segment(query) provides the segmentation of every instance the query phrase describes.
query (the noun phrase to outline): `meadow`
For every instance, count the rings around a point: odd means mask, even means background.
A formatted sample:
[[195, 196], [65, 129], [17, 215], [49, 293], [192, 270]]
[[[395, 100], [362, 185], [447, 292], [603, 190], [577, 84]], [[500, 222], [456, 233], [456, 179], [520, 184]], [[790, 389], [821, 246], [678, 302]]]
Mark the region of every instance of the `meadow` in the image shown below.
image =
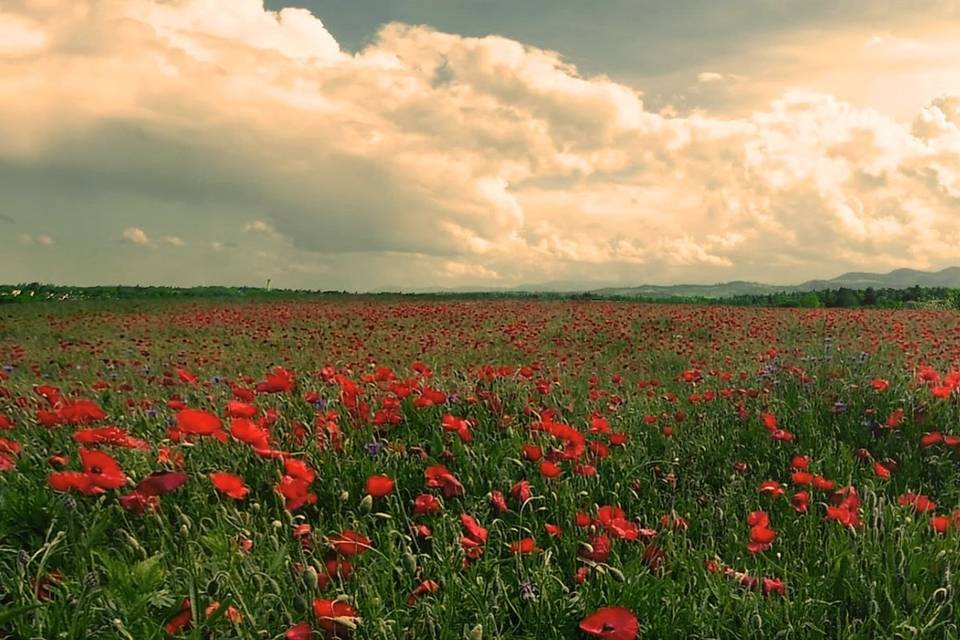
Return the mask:
[[32, 303], [0, 310], [0, 638], [276, 638], [465, 639], [802, 638], [960, 638], [960, 465], [960, 315], [953, 311], [742, 308], [561, 300], [405, 301], [345, 297], [337, 300], [217, 300]]

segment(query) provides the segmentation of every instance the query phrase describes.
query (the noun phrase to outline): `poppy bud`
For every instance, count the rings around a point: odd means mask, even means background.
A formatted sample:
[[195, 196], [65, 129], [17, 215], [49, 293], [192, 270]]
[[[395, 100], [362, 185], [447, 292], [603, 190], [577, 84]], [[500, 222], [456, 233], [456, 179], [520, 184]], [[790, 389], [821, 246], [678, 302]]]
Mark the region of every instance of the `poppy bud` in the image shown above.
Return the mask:
[[298, 594], [293, 597], [292, 601], [293, 605], [295, 611], [301, 612], [307, 610], [308, 604], [306, 600], [300, 595]]
[[467, 640], [482, 640], [483, 636], [483, 629], [482, 624], [478, 624], [473, 627], [467, 635]]
[[92, 571], [87, 573], [84, 577], [83, 583], [85, 588], [89, 590], [95, 589], [99, 584], [99, 577], [96, 572]]
[[412, 574], [416, 571], [417, 564], [416, 559], [408, 550], [404, 555], [403, 559], [406, 570]]
[[373, 498], [370, 494], [365, 495], [360, 504], [359, 509], [362, 514], [367, 514], [371, 511], [373, 503]]
[[316, 589], [318, 584], [318, 580], [319, 576], [316, 568], [312, 566], [308, 566], [303, 574], [304, 581], [309, 589], [312, 590]]
[[340, 493], [339, 497], [342, 502], [346, 502], [350, 499], [350, 495], [348, 491], [344, 490]]
[[139, 541], [126, 531], [122, 531], [122, 534], [126, 542], [131, 549], [140, 556], [145, 559], [147, 555], [146, 551], [139, 542]]

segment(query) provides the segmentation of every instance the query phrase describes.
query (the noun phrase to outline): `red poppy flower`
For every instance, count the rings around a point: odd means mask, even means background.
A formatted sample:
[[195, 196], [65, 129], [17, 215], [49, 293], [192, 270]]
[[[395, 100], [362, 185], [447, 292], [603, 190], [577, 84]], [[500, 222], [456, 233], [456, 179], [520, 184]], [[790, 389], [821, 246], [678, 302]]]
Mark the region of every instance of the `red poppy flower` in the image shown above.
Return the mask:
[[250, 490], [245, 484], [241, 477], [227, 472], [214, 472], [210, 474], [210, 478], [215, 488], [220, 492], [236, 500], [242, 500], [249, 494]]
[[445, 498], [449, 498], [457, 496], [463, 495], [464, 490], [462, 485], [456, 477], [442, 465], [433, 465], [428, 467], [425, 471], [426, 486], [429, 488], [441, 488]]
[[604, 533], [591, 538], [589, 544], [581, 546], [579, 553], [580, 556], [594, 562], [606, 562], [611, 550], [611, 546], [609, 538]]
[[374, 475], [367, 478], [366, 483], [366, 493], [375, 498], [380, 498], [390, 494], [393, 490], [395, 484], [393, 479], [386, 475]]
[[794, 494], [791, 500], [791, 504], [795, 511], [799, 513], [806, 513], [809, 508], [810, 493], [806, 491], [801, 491]]
[[414, 501], [414, 515], [425, 515], [438, 513], [442, 510], [442, 506], [437, 498], [430, 494], [421, 494], [416, 497]]
[[764, 577], [761, 583], [761, 588], [764, 595], [780, 595], [782, 596], [786, 594], [786, 588], [784, 582], [779, 579]]
[[318, 625], [333, 637], [344, 637], [355, 628], [359, 620], [358, 614], [352, 606], [345, 602], [339, 600], [315, 599], [313, 603], [313, 609]]
[[418, 585], [408, 597], [407, 602], [408, 606], [413, 606], [419, 598], [425, 595], [436, 593], [439, 589], [439, 584], [432, 580], [425, 580]]
[[835, 487], [835, 483], [832, 481], [820, 475], [814, 476], [812, 484], [814, 488], [824, 491], [832, 491]]
[[291, 512], [295, 511], [308, 504], [315, 504], [317, 500], [317, 496], [309, 490], [310, 482], [290, 475], [284, 475], [279, 483], [276, 487], [277, 492], [281, 494], [285, 500], [285, 509]]
[[547, 478], [555, 478], [561, 475], [562, 471], [558, 465], [551, 461], [543, 461], [540, 465], [540, 473]]
[[309, 484], [313, 482], [316, 476], [315, 472], [303, 461], [295, 458], [284, 458], [284, 465], [286, 474]]
[[521, 480], [513, 485], [511, 489], [511, 494], [519, 503], [524, 503], [532, 497], [532, 490], [529, 482], [525, 480]]
[[259, 393], [285, 393], [292, 392], [296, 382], [294, 373], [282, 367], [277, 367], [266, 375], [264, 380], [256, 384], [256, 391]]
[[145, 495], [137, 491], [133, 491], [118, 498], [118, 501], [124, 510], [137, 514], [142, 514], [149, 510], [156, 509], [159, 505], [160, 501], [157, 496]]
[[97, 404], [92, 401], [82, 398], [61, 403], [57, 409], [56, 413], [59, 420], [67, 424], [74, 425], [86, 424], [104, 419], [108, 416]]
[[45, 399], [51, 407], [56, 406], [60, 400], [60, 393], [59, 389], [50, 385], [37, 385], [33, 387], [33, 392]]
[[746, 546], [751, 553], [757, 553], [765, 550], [769, 547], [776, 537], [776, 532], [765, 525], [759, 525], [751, 528], [750, 533], [750, 543]]
[[857, 512], [844, 504], [839, 506], [828, 506], [826, 515], [827, 519], [836, 521], [845, 526], [853, 527], [858, 526], [860, 521]]
[[606, 640], [635, 640], [639, 631], [639, 624], [635, 615], [628, 609], [621, 607], [605, 607], [597, 610], [579, 622], [579, 629], [585, 634]]
[[936, 533], [942, 535], [946, 534], [951, 524], [950, 517], [941, 515], [939, 516], [934, 516], [930, 518], [930, 525]]
[[362, 554], [373, 547], [371, 540], [363, 535], [351, 530], [345, 530], [340, 534], [329, 539], [329, 542], [337, 553], [343, 556], [354, 556]]
[[243, 442], [252, 446], [256, 449], [270, 449], [269, 441], [270, 433], [267, 429], [260, 428], [253, 422], [246, 418], [233, 418], [230, 422], [230, 434], [237, 440]]
[[60, 492], [65, 492], [74, 489], [86, 495], [96, 495], [105, 492], [102, 488], [94, 485], [89, 474], [83, 472], [73, 471], [51, 472], [48, 477], [48, 483], [51, 489]]
[[481, 526], [471, 515], [463, 513], [460, 517], [461, 522], [468, 536], [474, 540], [480, 543], [486, 542], [488, 534], [487, 529]]
[[85, 473], [89, 475], [93, 485], [107, 490], [120, 488], [126, 484], [127, 480], [120, 466], [114, 458], [105, 452], [80, 448], [79, 453]]
[[536, 462], [542, 457], [542, 451], [540, 447], [534, 444], [526, 443], [522, 445], [522, 452], [525, 458], [529, 461]]
[[257, 406], [249, 403], [237, 400], [231, 400], [227, 402], [226, 415], [230, 418], [243, 418], [250, 419], [254, 417], [258, 411]]
[[116, 446], [125, 448], [138, 449], [146, 451], [150, 450], [150, 445], [146, 441], [131, 437], [126, 431], [114, 426], [105, 426], [78, 430], [72, 436], [75, 442], [83, 444], [90, 444]]
[[938, 504], [926, 496], [921, 494], [916, 494], [908, 492], [898, 497], [898, 504], [903, 507], [909, 506], [919, 513], [924, 513], [935, 510]]
[[538, 551], [536, 543], [533, 538], [524, 538], [516, 542], [510, 543], [510, 551], [514, 554], [529, 554]]
[[145, 496], [160, 496], [172, 492], [184, 484], [189, 480], [189, 476], [183, 472], [163, 471], [152, 473], [137, 484], [136, 491]]
[[894, 428], [899, 427], [903, 420], [905, 413], [903, 409], [896, 409], [887, 419], [885, 423], [887, 427]]
[[764, 426], [768, 431], [772, 431], [778, 428], [778, 422], [776, 416], [770, 413], [762, 413], [761, 418]]
[[210, 435], [221, 430], [222, 426], [220, 419], [215, 415], [206, 411], [194, 409], [184, 409], [179, 411], [176, 417], [176, 425], [179, 430], [184, 433], [202, 435]]
[[284, 640], [312, 640], [313, 632], [308, 622], [301, 622], [288, 629], [284, 636]]
[[190, 599], [184, 599], [181, 604], [181, 610], [163, 626], [169, 635], [174, 635], [189, 626], [192, 620], [192, 608]]
[[771, 481], [765, 481], [759, 485], [758, 489], [760, 493], [764, 493], [776, 497], [782, 496], [785, 492], [781, 484], [775, 481], [769, 480]]

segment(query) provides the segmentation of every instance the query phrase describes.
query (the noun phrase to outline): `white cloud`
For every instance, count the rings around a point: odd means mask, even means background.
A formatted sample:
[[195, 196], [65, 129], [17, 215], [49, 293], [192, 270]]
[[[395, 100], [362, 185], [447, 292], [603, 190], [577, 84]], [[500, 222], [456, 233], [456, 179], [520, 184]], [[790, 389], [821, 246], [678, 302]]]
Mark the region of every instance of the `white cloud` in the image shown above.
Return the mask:
[[162, 241], [166, 244], [175, 247], [181, 247], [185, 246], [184, 240], [177, 236], [163, 236]]
[[0, 12], [0, 56], [14, 56], [34, 54], [43, 49], [47, 42], [47, 37], [41, 26], [26, 18], [15, 14]]
[[[31, 55], [0, 56], [0, 158], [33, 176], [64, 171], [102, 188], [91, 198], [89, 185], [76, 193], [99, 205], [120, 191], [148, 201], [174, 201], [200, 218], [211, 208], [237, 211], [231, 230], [291, 239], [293, 265], [318, 265], [314, 272], [375, 287], [392, 278], [515, 282], [570, 277], [639, 280], [722, 280], [742, 277], [787, 281], [854, 268], [929, 267], [954, 262], [960, 235], [960, 136], [955, 99], [934, 101], [913, 120], [898, 120], [823, 93], [792, 91], [740, 118], [647, 110], [639, 91], [601, 76], [584, 78], [558, 55], [500, 37], [470, 38], [402, 24], [387, 25], [367, 48], [354, 55], [343, 52], [319, 20], [302, 10], [264, 11], [260, 0], [116, 0], [105, 5], [89, 0], [48, 0], [43, 3], [18, 3], [19, 13], [0, 14], [0, 34], [28, 23], [43, 45], [17, 45]], [[746, 82], [743, 76], [704, 71], [697, 79], [705, 85]], [[135, 245], [153, 244], [142, 228], [128, 227], [122, 237]], [[232, 245], [216, 240], [208, 246], [217, 252]], [[368, 272], [373, 264], [387, 276]]]
[[129, 227], [124, 230], [121, 237], [126, 241], [130, 243], [143, 246], [147, 246], [151, 244], [151, 240], [142, 229], [135, 227]]
[[244, 231], [248, 233], [261, 234], [270, 237], [279, 237], [279, 235], [272, 224], [259, 220], [254, 220], [244, 225]]
[[29, 246], [37, 245], [45, 247], [53, 246], [54, 242], [52, 237], [46, 234], [40, 234], [35, 236], [28, 233], [22, 233], [17, 235], [17, 240], [20, 245]]

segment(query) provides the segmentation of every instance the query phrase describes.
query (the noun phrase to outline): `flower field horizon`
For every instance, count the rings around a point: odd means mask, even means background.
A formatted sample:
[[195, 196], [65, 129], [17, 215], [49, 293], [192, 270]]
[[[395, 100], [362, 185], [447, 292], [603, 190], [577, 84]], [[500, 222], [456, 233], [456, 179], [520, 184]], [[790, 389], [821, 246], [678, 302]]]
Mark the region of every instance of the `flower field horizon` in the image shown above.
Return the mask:
[[741, 308], [561, 300], [383, 301], [346, 297], [338, 300], [105, 301], [22, 304], [0, 313], [0, 639], [117, 638], [411, 639], [860, 638], [957, 638], [960, 522], [960, 315], [953, 311]]

